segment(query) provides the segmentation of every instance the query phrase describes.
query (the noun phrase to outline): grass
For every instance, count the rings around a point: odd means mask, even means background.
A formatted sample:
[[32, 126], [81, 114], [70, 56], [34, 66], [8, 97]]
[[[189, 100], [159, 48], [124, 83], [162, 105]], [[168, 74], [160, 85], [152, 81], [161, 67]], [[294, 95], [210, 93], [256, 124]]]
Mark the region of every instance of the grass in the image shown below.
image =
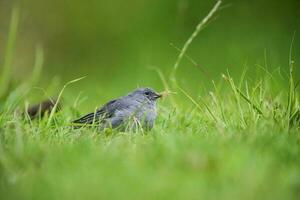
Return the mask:
[[[220, 81], [213, 81], [214, 90], [201, 94], [196, 98], [176, 82], [171, 88], [167, 80], [159, 69], [155, 69], [162, 80], [164, 87], [172, 90], [178, 94], [168, 100], [159, 103], [159, 114], [154, 129], [148, 132], [119, 132], [108, 129], [100, 133], [94, 128], [73, 129], [69, 123], [78, 116], [77, 104], [82, 101], [78, 97], [64, 103], [64, 108], [55, 114], [54, 110], [47, 117], [31, 120], [21, 112], [29, 95], [25, 91], [29, 91], [37, 82], [43, 63], [43, 51], [37, 47], [36, 61], [32, 78], [7, 92], [7, 87], [2, 90], [9, 94], [0, 100], [0, 199], [7, 199], [298, 199], [300, 191], [300, 114], [298, 84], [293, 77], [294, 63], [290, 55], [290, 71], [285, 83], [281, 84], [277, 75], [260, 66], [263, 75], [255, 80], [248, 78], [245, 70], [238, 84], [228, 72]], [[76, 79], [65, 84], [59, 95], [59, 99], [67, 96], [63, 93], [67, 86], [80, 80]], [[181, 51], [176, 70], [190, 43]], [[10, 69], [10, 64], [5, 64], [4, 70]], [[9, 75], [3, 82], [9, 83]], [[11, 53], [8, 53], [8, 60], [11, 60]], [[274, 85], [280, 85], [277, 89]]]
[[[68, 123], [75, 118], [71, 101], [61, 112], [39, 120], [31, 121], [17, 112], [2, 112], [1, 118], [0, 141], [0, 194], [3, 199], [81, 199], [86, 198], [121, 199], [148, 199], [185, 198], [198, 199], [204, 198], [218, 199], [298, 199], [300, 188], [300, 142], [299, 121], [291, 123], [285, 119], [291, 113], [295, 113], [299, 106], [298, 94], [291, 95], [283, 93], [274, 93], [262, 86], [263, 79], [258, 81], [258, 85], [254, 83], [252, 89], [249, 85], [244, 94], [234, 83], [231, 77], [225, 76], [231, 82], [226, 85], [227, 80], [221, 80], [222, 87], [201, 98], [201, 102], [188, 96], [197, 105], [192, 105], [187, 108], [180, 106], [175, 109], [166, 102], [160, 102], [158, 119], [154, 129], [148, 133], [130, 132], [122, 133], [111, 130], [99, 133], [94, 128], [72, 129]], [[287, 98], [292, 102], [294, 111], [286, 113]]]

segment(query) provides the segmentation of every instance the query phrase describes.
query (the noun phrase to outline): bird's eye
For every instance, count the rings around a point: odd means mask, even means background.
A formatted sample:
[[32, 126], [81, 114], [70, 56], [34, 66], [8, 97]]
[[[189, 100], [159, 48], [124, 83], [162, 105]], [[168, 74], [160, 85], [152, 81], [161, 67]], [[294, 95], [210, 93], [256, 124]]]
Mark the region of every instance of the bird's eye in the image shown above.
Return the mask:
[[145, 95], [148, 96], [150, 95], [150, 92], [145, 92]]

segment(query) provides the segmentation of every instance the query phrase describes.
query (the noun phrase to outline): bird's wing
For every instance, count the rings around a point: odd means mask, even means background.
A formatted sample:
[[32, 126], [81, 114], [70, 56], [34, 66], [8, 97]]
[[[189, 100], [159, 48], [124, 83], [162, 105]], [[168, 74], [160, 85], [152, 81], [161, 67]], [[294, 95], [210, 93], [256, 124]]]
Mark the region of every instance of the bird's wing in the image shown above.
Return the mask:
[[97, 110], [96, 112], [90, 113], [78, 119], [73, 121], [73, 123], [80, 124], [86, 124], [99, 123], [104, 120], [113, 116], [116, 110], [120, 110], [126, 108], [128, 105], [129, 107], [128, 103], [121, 98], [113, 100], [112, 100], [107, 103]]

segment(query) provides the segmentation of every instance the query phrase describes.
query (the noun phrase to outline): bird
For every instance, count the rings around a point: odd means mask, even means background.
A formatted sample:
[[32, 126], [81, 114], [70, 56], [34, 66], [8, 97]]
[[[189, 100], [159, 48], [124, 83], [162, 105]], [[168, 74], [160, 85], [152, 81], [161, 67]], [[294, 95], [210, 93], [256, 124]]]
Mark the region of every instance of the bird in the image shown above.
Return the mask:
[[77, 126], [88, 125], [95, 125], [101, 129], [108, 128], [123, 130], [123, 131], [130, 130], [135, 130], [139, 127], [146, 130], [152, 130], [157, 114], [156, 101], [164, 95], [156, 92], [147, 86], [146, 88], [138, 88], [124, 96], [114, 99], [108, 102], [94, 112], [87, 114], [80, 118], [73, 121], [72, 123]]

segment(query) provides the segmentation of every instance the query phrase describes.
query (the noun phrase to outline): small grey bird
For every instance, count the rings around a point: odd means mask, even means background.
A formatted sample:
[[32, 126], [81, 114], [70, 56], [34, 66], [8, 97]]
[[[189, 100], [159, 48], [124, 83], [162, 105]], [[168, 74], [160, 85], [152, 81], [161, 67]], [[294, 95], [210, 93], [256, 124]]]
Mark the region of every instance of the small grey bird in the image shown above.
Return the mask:
[[125, 96], [112, 100], [105, 104], [94, 112], [86, 115], [72, 122], [77, 125], [85, 125], [91, 124], [98, 125], [101, 129], [110, 127], [119, 129], [124, 130], [140, 127], [149, 130], [153, 127], [154, 121], [157, 115], [156, 106], [156, 100], [163, 96], [157, 93], [150, 88], [139, 88], [130, 93]]

